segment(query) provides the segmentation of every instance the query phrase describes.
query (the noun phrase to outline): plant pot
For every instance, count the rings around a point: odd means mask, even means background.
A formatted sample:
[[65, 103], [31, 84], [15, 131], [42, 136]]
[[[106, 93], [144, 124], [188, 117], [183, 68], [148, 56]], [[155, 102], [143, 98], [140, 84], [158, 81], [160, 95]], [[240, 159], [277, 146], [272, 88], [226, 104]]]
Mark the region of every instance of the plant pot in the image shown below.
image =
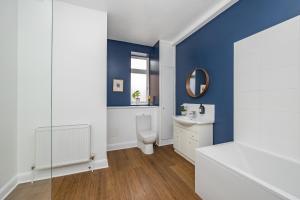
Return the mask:
[[140, 104], [140, 98], [136, 98], [136, 103], [137, 105]]
[[186, 116], [187, 115], [187, 111], [181, 111], [181, 115], [184, 116]]

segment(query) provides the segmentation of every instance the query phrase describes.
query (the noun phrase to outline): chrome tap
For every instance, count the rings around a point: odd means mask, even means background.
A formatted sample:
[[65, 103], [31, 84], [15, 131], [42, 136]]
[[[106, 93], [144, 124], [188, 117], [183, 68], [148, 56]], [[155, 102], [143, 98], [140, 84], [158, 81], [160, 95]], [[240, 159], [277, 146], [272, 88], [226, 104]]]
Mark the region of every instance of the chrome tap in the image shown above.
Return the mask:
[[189, 118], [192, 119], [196, 118], [196, 111], [190, 111], [189, 114]]

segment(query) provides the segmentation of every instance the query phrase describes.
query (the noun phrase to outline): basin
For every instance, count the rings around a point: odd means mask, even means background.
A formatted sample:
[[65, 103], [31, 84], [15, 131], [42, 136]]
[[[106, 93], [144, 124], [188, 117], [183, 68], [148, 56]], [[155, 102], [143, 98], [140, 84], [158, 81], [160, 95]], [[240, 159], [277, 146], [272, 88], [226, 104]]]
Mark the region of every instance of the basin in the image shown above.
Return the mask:
[[194, 119], [195, 118], [190, 118], [186, 116], [173, 116], [173, 119], [180, 124], [184, 126], [191, 126], [197, 124], [199, 125], [204, 124], [210, 124], [214, 122], [207, 121], [203, 121], [196, 118]]

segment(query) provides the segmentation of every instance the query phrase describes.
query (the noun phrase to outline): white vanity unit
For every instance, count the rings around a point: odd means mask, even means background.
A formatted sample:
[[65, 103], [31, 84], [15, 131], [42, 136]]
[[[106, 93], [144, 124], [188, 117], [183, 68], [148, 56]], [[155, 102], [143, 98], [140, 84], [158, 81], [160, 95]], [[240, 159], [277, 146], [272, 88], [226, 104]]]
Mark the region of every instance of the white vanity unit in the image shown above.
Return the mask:
[[195, 149], [200, 147], [209, 146], [213, 144], [213, 134], [214, 112], [214, 105], [204, 105], [205, 109], [205, 114], [199, 114], [199, 108], [200, 104], [183, 104], [187, 110], [187, 116], [173, 116], [174, 136], [174, 145], [173, 145], [175, 152], [176, 152], [192, 163], [194, 163], [195, 159]]

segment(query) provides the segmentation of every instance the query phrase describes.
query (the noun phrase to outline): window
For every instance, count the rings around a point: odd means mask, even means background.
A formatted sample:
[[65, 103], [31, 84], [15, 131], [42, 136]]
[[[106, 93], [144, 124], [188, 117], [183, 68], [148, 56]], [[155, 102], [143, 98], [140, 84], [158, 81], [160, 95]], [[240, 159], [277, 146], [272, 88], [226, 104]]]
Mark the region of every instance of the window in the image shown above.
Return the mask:
[[[141, 104], [147, 104], [147, 98], [149, 94], [149, 88], [148, 90], [149, 80], [149, 59], [148, 57], [131, 55], [131, 103], [132, 105]], [[140, 94], [137, 99], [133, 97], [133, 93], [137, 93], [138, 90]]]

